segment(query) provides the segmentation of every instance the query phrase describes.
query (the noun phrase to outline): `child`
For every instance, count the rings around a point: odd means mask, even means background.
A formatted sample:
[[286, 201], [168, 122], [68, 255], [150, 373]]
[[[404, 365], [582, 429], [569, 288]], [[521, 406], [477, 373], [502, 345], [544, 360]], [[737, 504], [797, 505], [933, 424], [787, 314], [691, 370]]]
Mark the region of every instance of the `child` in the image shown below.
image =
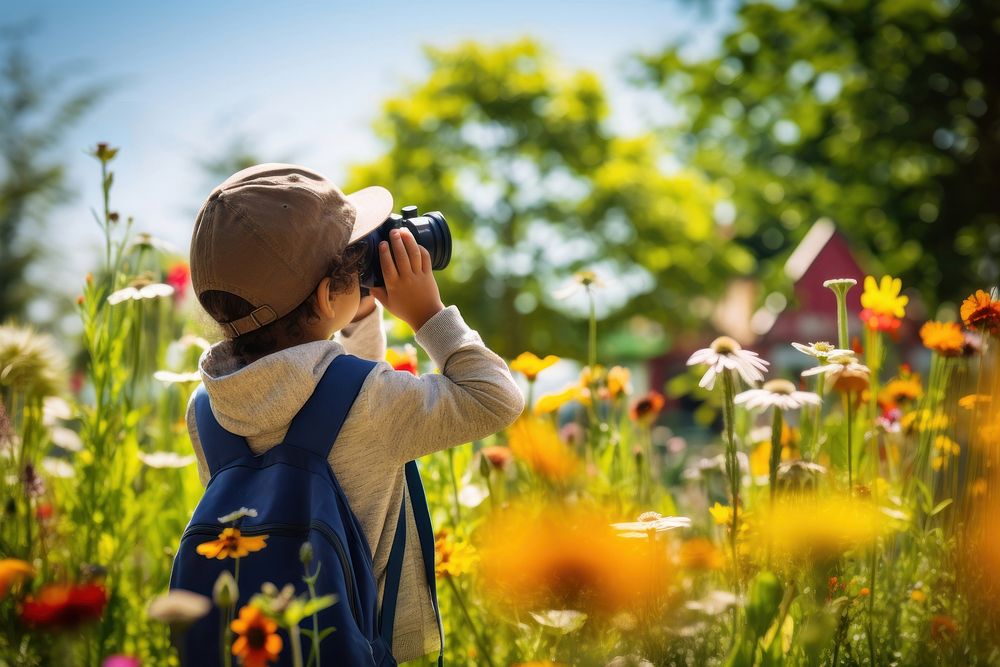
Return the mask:
[[[372, 289], [375, 298], [360, 296], [359, 273], [362, 254], [354, 243], [382, 224], [393, 209], [392, 197], [386, 189], [373, 186], [347, 196], [323, 176], [300, 166], [266, 163], [238, 172], [214, 189], [198, 215], [191, 242], [191, 284], [202, 306], [222, 327], [226, 338], [203, 353], [198, 366], [216, 419], [223, 428], [245, 438], [255, 455], [281, 443], [290, 423], [336, 355], [347, 353], [381, 362], [368, 375], [331, 450], [329, 462], [363, 528], [373, 556], [374, 573], [381, 592], [404, 492], [404, 462], [494, 433], [512, 423], [523, 410], [523, 398], [504, 361], [484, 345], [479, 335], [467, 326], [455, 306], [444, 307], [431, 268], [431, 258], [407, 230], [394, 232], [378, 249], [386, 287]], [[399, 663], [439, 650], [438, 623], [426, 581], [419, 541], [406, 539], [392, 650]], [[385, 361], [386, 339], [382, 326], [383, 306], [408, 324], [441, 373], [418, 376], [395, 370]], [[207, 484], [210, 473], [199, 441], [192, 402], [188, 406], [187, 421], [202, 484]], [[412, 510], [407, 511], [407, 535], [416, 536]]]

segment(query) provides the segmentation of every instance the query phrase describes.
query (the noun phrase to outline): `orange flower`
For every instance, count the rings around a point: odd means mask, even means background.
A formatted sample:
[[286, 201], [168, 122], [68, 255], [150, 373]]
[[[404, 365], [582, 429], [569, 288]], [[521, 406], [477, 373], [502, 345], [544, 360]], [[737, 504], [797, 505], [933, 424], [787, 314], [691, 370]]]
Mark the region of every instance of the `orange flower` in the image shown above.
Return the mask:
[[493, 467], [500, 470], [506, 469], [512, 457], [512, 452], [508, 447], [500, 446], [486, 446], [481, 451], [482, 456], [486, 458]]
[[608, 371], [606, 379], [608, 391], [612, 400], [621, 395], [631, 393], [632, 389], [630, 381], [630, 372], [627, 368], [620, 366], [614, 366]]
[[630, 407], [629, 414], [634, 421], [646, 423], [654, 421], [661, 411], [664, 405], [665, 401], [664, 397], [659, 393], [655, 391], [650, 392], [634, 401]]
[[971, 394], [963, 397], [958, 400], [958, 405], [964, 409], [969, 410], [973, 410], [977, 404], [984, 403], [982, 404], [987, 404], [991, 402], [991, 398], [989, 395], [981, 394]]
[[962, 304], [960, 310], [961, 318], [968, 328], [996, 330], [1000, 329], [1000, 301], [992, 300], [990, 294], [982, 290], [978, 290], [973, 294], [966, 298]]
[[558, 482], [567, 480], [576, 474], [580, 463], [573, 453], [559, 438], [554, 426], [550, 422], [523, 416], [510, 429], [510, 448], [514, 456], [523, 461], [538, 475], [550, 481]]
[[963, 352], [965, 340], [961, 328], [957, 323], [947, 322], [928, 321], [921, 328], [919, 333], [925, 347], [942, 356], [960, 356]]
[[209, 541], [198, 545], [196, 551], [207, 558], [221, 560], [228, 557], [239, 558], [246, 556], [251, 552], [262, 550], [266, 546], [265, 541], [269, 535], [249, 536], [242, 536], [239, 528], [227, 527], [220, 534], [218, 539]]
[[276, 633], [277, 627], [275, 622], [265, 617], [258, 608], [248, 605], [240, 609], [239, 618], [232, 621], [230, 627], [238, 636], [232, 647], [232, 654], [240, 657], [244, 667], [266, 667], [267, 663], [277, 660], [283, 646], [282, 638]]
[[953, 619], [944, 615], [936, 615], [931, 618], [930, 633], [932, 640], [943, 643], [950, 641], [954, 638], [958, 631], [957, 625]]
[[34, 570], [27, 562], [17, 559], [2, 559], [0, 562], [0, 600], [4, 599], [12, 587], [19, 583], [25, 579], [34, 575]]
[[458, 576], [472, 571], [477, 559], [476, 549], [466, 542], [458, 542], [447, 529], [441, 529], [435, 536], [435, 572], [438, 577], [449, 577]]

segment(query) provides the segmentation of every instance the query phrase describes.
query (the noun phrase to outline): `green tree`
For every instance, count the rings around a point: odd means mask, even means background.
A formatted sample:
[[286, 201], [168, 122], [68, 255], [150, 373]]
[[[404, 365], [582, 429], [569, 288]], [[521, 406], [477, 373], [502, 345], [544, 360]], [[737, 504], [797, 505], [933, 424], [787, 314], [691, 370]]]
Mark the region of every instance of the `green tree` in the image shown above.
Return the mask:
[[64, 91], [71, 71], [39, 72], [18, 38], [7, 38], [7, 49], [0, 71], [0, 322], [14, 318], [23, 319], [28, 303], [44, 291], [41, 286], [28, 284], [25, 276], [28, 266], [43, 255], [42, 230], [47, 215], [55, 205], [66, 201], [71, 193], [66, 184], [65, 163], [54, 155], [68, 131], [104, 95], [105, 85], [89, 84]]
[[[805, 0], [785, 6], [746, 2], [738, 9], [736, 25], [723, 39], [717, 55], [693, 63], [684, 59], [678, 46], [641, 59], [637, 81], [661, 91], [680, 110], [679, 121], [663, 129], [685, 164], [699, 169], [731, 195], [738, 237], [760, 257], [782, 260], [816, 218], [829, 215], [863, 251], [876, 257], [884, 270], [919, 288], [931, 306], [997, 281], [1000, 269], [1000, 190], [996, 187], [1000, 150], [1000, 4], [997, 0]], [[768, 262], [767, 276], [777, 279], [778, 262]]]
[[439, 276], [445, 300], [456, 304], [500, 353], [510, 356], [527, 349], [584, 358], [587, 331], [574, 304], [556, 300], [551, 293], [580, 269], [595, 268], [611, 279], [601, 298], [602, 331], [672, 331], [693, 321], [687, 298], [692, 292], [715, 292], [721, 285], [720, 277], [752, 269], [752, 258], [719, 233], [712, 214], [719, 190], [689, 171], [667, 174], [660, 166], [662, 151], [653, 135], [618, 137], [607, 127], [608, 105], [598, 77], [586, 71], [566, 71], [534, 41], [524, 40], [491, 48], [468, 42], [449, 49], [426, 49], [431, 71], [425, 80], [386, 101], [375, 131], [387, 147], [380, 159], [352, 169], [348, 189], [381, 183], [393, 191], [397, 205], [416, 204], [423, 210], [441, 210], [447, 216], [455, 238], [452, 265]]

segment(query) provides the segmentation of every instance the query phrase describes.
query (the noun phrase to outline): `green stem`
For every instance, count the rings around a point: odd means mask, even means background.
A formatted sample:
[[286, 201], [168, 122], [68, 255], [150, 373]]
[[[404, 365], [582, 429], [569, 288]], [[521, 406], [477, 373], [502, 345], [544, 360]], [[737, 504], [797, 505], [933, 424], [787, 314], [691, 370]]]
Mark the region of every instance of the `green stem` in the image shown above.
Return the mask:
[[739, 525], [739, 518], [740, 472], [735, 439], [734, 408], [735, 385], [731, 370], [725, 369], [723, 373], [724, 400], [723, 407], [724, 424], [727, 438], [726, 445], [726, 466], [729, 479], [732, 508], [732, 522], [730, 538], [730, 543], [733, 556], [733, 572], [737, 590], [740, 586], [737, 546], [737, 540]]
[[589, 328], [588, 351], [588, 362], [592, 371], [596, 368], [596, 363], [597, 351], [596, 316], [595, 303], [591, 287], [588, 285], [586, 288], [589, 304]]
[[781, 440], [783, 421], [783, 416], [780, 408], [774, 407], [773, 412], [769, 474], [770, 494], [770, 499], [772, 506], [774, 502], [777, 488], [777, 471], [780, 463], [782, 447]]
[[852, 397], [849, 393], [845, 393], [844, 398], [846, 405], [847, 452], [848, 466], [849, 495], [853, 495], [853, 422], [854, 414]]
[[290, 625], [289, 630], [293, 662], [294, 667], [303, 667], [301, 643], [301, 638], [298, 623]]
[[461, 593], [451, 576], [444, 577], [452, 591], [453, 595], [459, 606], [467, 623], [472, 631], [474, 639], [479, 650], [488, 665], [493, 667], [493, 663], [491, 655], [474, 622], [465, 604]]

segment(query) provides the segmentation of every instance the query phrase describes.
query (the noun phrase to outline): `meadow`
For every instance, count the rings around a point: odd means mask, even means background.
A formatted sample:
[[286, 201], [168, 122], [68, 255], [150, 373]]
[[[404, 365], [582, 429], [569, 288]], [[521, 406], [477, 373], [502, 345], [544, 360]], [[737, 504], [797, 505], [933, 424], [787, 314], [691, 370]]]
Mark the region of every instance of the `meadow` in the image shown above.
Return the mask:
[[[708, 340], [687, 361], [699, 380], [698, 397], [718, 409], [722, 424], [707, 447], [657, 437], [656, 426], [667, 401], [659, 391], [637, 392], [627, 367], [599, 356], [595, 309], [578, 325], [588, 333], [588, 355], [579, 378], [556, 393], [535, 392], [535, 381], [560, 359], [541, 350], [526, 351], [508, 361], [528, 386], [525, 414], [505, 432], [419, 460], [436, 530], [436, 573], [446, 637], [445, 665], [987, 665], [1000, 663], [998, 583], [1000, 543], [993, 526], [1000, 503], [1000, 302], [990, 288], [952, 296], [962, 303], [957, 321], [919, 323], [930, 363], [925, 374], [895, 363], [894, 337], [908, 305], [898, 278], [872, 275], [859, 286], [852, 280], [827, 281], [837, 297], [839, 326], [820, 341], [789, 341], [813, 366], [793, 377], [726, 336]], [[198, 380], [197, 362], [211, 334], [193, 313], [186, 264], [116, 212], [112, 204], [114, 148], [102, 143], [93, 150], [105, 196], [94, 216], [106, 239], [102, 263], [81, 280], [77, 308], [83, 325], [84, 371], [71, 374], [52, 339], [25, 326], [0, 326], [0, 478], [4, 512], [0, 528], [0, 664], [124, 667], [179, 664], [169, 636], [219, 605], [235, 620], [223, 630], [232, 646], [220, 664], [265, 665], [282, 650], [296, 652], [296, 665], [319, 664], [319, 656], [298, 654], [294, 646], [321, 605], [342, 603], [306, 595], [290, 601], [275, 589], [233, 592], [234, 581], [221, 581], [212, 598], [166, 592], [173, 554], [201, 492], [183, 413]], [[400, 372], [434, 372], [397, 322], [388, 359]], [[846, 293], [861, 290], [863, 331], [849, 331]], [[591, 298], [601, 287], [592, 273], [578, 272], [575, 288]], [[230, 553], [234, 566], [266, 545]]]

